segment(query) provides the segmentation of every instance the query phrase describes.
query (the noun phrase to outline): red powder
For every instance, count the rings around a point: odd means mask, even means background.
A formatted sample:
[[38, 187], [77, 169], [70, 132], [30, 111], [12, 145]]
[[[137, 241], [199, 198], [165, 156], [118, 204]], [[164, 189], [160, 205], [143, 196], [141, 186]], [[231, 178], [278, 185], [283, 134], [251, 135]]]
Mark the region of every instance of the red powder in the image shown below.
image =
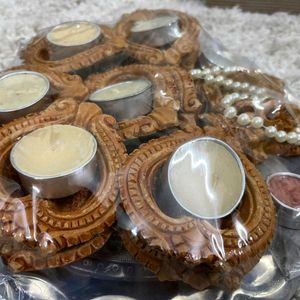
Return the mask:
[[269, 182], [269, 188], [272, 194], [279, 200], [288, 206], [292, 207], [293, 208], [300, 208], [300, 180], [299, 178], [286, 175], [279, 175], [271, 178]]

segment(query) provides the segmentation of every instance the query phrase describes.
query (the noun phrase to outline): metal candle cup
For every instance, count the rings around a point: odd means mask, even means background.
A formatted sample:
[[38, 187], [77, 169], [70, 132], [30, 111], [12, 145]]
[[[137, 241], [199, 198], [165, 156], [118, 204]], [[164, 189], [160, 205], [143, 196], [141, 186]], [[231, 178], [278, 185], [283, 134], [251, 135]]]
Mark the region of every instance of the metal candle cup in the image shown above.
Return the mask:
[[[299, 180], [300, 180], [300, 175], [294, 173], [286, 172], [280, 172], [270, 175], [267, 179], [267, 184], [269, 188], [272, 197], [277, 207], [278, 211], [278, 222], [281, 226], [293, 229], [300, 229], [300, 206], [299, 208], [295, 208], [288, 205], [282, 201], [282, 200], [275, 196], [274, 192], [272, 192], [271, 185], [271, 181], [276, 177], [281, 176], [295, 178]], [[299, 198], [299, 202], [300, 204], [300, 200]]]
[[95, 103], [100, 106], [104, 113], [109, 114], [115, 117], [117, 121], [121, 121], [127, 119], [131, 119], [135, 118], [139, 116], [145, 115], [152, 111], [152, 101], [152, 83], [145, 79], [134, 80], [121, 82], [99, 89], [90, 95], [89, 100]]
[[[160, 193], [171, 199], [175, 202], [189, 214], [204, 219], [213, 220], [222, 218], [232, 213], [238, 206], [244, 194], [246, 184], [244, 168], [239, 157], [231, 147], [222, 141], [211, 137], [201, 137], [190, 141], [182, 145], [175, 151], [167, 162], [163, 167], [161, 174], [161, 178]], [[215, 160], [220, 154], [224, 155]]]
[[59, 60], [68, 57], [72, 56], [78, 53], [86, 50], [98, 43], [102, 36], [101, 28], [96, 24], [90, 22], [84, 21], [72, 21], [60, 24], [54, 27], [46, 36], [50, 46], [51, 50], [50, 57], [51, 55], [51, 60]]
[[[52, 125], [34, 131], [30, 134], [36, 133], [39, 131], [46, 130], [51, 127], [57, 127], [59, 131], [60, 129], [66, 126], [72, 127], [74, 130], [78, 130], [78, 134], [74, 138], [74, 143], [76, 138], [80, 139], [83, 132], [86, 136], [88, 140], [77, 141], [83, 146], [89, 147], [86, 152], [90, 152], [84, 160], [72, 169], [65, 167], [62, 166], [60, 172], [53, 175], [38, 174], [34, 171], [28, 172], [24, 167], [24, 163], [21, 167], [20, 161], [16, 161], [16, 152], [20, 151], [19, 158], [22, 154], [22, 148], [26, 147], [26, 144], [21, 145], [23, 139], [29, 136], [29, 134], [25, 136], [15, 144], [10, 154], [10, 160], [13, 167], [18, 173], [23, 187], [30, 193], [35, 194], [39, 197], [43, 198], [54, 199], [66, 197], [71, 195], [83, 188], [88, 188], [89, 190], [93, 190], [98, 180], [97, 163], [96, 155], [97, 151], [97, 142], [93, 135], [87, 131], [78, 127], [67, 125]], [[37, 163], [46, 154], [41, 151], [40, 156], [36, 162], [32, 162], [33, 165]], [[54, 148], [62, 142], [62, 141], [58, 139], [53, 142]], [[72, 145], [68, 145], [71, 147], [66, 148], [63, 159], [68, 157], [68, 148], [72, 147]], [[49, 157], [49, 164], [54, 162]], [[36, 144], [31, 147], [36, 148]], [[31, 149], [25, 149], [27, 152]]]
[[8, 73], [0, 77], [0, 123], [4, 123], [37, 111], [42, 108], [44, 104], [42, 100], [46, 96], [50, 89], [50, 83], [47, 77], [38, 72], [28, 71], [17, 71]]
[[142, 20], [135, 22], [130, 31], [130, 35], [129, 39], [134, 42], [147, 45], [153, 47], [162, 47], [173, 42], [182, 36], [179, 23], [179, 18], [176, 16], [171, 16], [167, 15], [165, 16], [161, 16], [146, 20]]

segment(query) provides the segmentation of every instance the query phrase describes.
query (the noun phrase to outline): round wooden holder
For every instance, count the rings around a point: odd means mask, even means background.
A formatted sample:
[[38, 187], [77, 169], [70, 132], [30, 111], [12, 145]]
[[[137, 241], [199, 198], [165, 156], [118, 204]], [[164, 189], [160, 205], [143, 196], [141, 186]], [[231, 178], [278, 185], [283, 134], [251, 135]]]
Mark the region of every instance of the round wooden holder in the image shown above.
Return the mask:
[[91, 94], [94, 90], [119, 82], [141, 78], [145, 78], [152, 82], [153, 96], [153, 109], [148, 115], [122, 121], [118, 123], [119, 129], [119, 134], [125, 139], [132, 139], [151, 134], [164, 129], [180, 125], [189, 126], [185, 124], [194, 124], [197, 116], [201, 108], [200, 102], [197, 98], [193, 82], [189, 74], [185, 71], [176, 67], [164, 67], [148, 65], [131, 65], [123, 67], [119, 67], [104, 73], [91, 75], [85, 82]]
[[178, 146], [191, 139], [203, 135], [202, 129], [189, 133], [179, 131], [171, 135], [154, 140], [142, 145], [129, 156], [119, 178], [122, 204], [134, 227], [134, 232], [131, 236], [130, 240], [125, 236], [124, 242], [130, 252], [134, 254], [139, 261], [156, 273], [161, 280], [176, 280], [180, 279], [199, 289], [215, 286], [229, 289], [237, 286], [243, 275], [247, 272], [258, 262], [260, 257], [266, 249], [273, 235], [275, 224], [275, 208], [262, 176], [242, 153], [238, 152], [245, 169], [247, 184], [245, 194], [239, 207], [228, 217], [221, 219], [219, 230], [206, 221], [191, 217], [172, 218], [164, 214], [159, 208], [155, 200], [153, 193], [155, 178], [161, 168]]
[[59, 71], [69, 73], [81, 73], [81, 71], [105, 61], [106, 59], [113, 58], [114, 56], [124, 52], [124, 44], [113, 40], [111, 30], [108, 26], [101, 26], [102, 38], [100, 42], [91, 48], [82, 52], [66, 58], [58, 60], [49, 60], [49, 53], [51, 48], [45, 35], [41, 36], [36, 36], [25, 48], [21, 53], [21, 58], [28, 64], [35, 64], [47, 66], [48, 68]]
[[[68, 247], [73, 254], [71, 247], [74, 247], [90, 241], [95, 237], [105, 233], [104, 238], [108, 229], [115, 222], [116, 201], [118, 193], [117, 174], [126, 157], [126, 150], [114, 128], [115, 120], [110, 116], [102, 114], [100, 109], [94, 104], [77, 102], [71, 99], [66, 99], [55, 102], [42, 112], [18, 119], [0, 128], [0, 176], [5, 179], [0, 181], [0, 205], [1, 235], [3, 243], [0, 252], [7, 257], [14, 255], [15, 259], [10, 258], [8, 262], [17, 260], [17, 254], [14, 249], [31, 250], [44, 257], [58, 253], [63, 253]], [[72, 196], [63, 199], [53, 200], [40, 199], [31, 194], [26, 194], [21, 190], [17, 176], [9, 162], [9, 154], [16, 141], [21, 137], [36, 129], [53, 124], [69, 124], [84, 128], [94, 135], [98, 143], [97, 158], [100, 180], [94, 191], [83, 190]], [[10, 265], [18, 270], [26, 268], [26, 259], [23, 266]], [[7, 247], [9, 243], [13, 245], [10, 252]]]
[[[163, 10], [138, 10], [130, 14], [124, 15], [115, 27], [114, 33], [118, 38], [123, 40], [128, 45], [126, 50], [130, 56], [134, 58], [141, 63], [147, 63], [159, 65], [165, 65], [167, 64], [180, 66], [186, 69], [190, 69], [194, 66], [199, 54], [200, 49], [199, 38], [201, 27], [196, 19], [184, 13], [178, 11], [162, 9]], [[179, 20], [182, 36], [178, 39], [166, 49], [160, 49], [129, 41], [130, 30], [134, 22], [138, 21], [151, 19], [160, 16], [177, 16]]]

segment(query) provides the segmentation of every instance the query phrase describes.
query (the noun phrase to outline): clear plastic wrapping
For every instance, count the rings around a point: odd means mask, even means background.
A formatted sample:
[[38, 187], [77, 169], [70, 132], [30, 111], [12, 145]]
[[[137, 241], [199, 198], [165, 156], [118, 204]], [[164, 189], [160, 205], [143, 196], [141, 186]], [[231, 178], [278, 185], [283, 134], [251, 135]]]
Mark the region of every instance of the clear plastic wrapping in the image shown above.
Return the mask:
[[300, 281], [298, 240], [300, 196], [300, 146], [299, 103], [290, 93], [283, 80], [262, 72], [248, 59], [230, 53], [207, 33], [198, 20], [184, 13], [170, 10], [140, 10], [123, 16], [113, 24], [107, 25], [81, 21], [68, 22], [43, 30], [20, 50], [24, 65], [3, 72], [0, 76], [0, 253], [2, 257], [0, 289], [5, 298], [36, 299], [290, 299], [295, 293]]

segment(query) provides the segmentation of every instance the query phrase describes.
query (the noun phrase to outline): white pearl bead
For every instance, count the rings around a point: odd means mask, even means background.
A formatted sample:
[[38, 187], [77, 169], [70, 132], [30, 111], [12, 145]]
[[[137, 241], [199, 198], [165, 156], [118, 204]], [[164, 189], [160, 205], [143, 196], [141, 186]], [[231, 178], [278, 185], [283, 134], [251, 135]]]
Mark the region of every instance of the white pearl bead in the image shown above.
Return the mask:
[[217, 66], [214, 66], [212, 69], [213, 74], [214, 73], [216, 73], [220, 72], [221, 68]]
[[277, 130], [275, 126], [270, 126], [265, 128], [265, 133], [267, 137], [271, 138], [275, 136], [277, 132]]
[[205, 69], [203, 69], [202, 72], [204, 75], [207, 75], [211, 73], [211, 70], [207, 68]]
[[232, 85], [233, 88], [238, 89], [240, 88], [241, 84], [240, 82], [234, 82]]
[[297, 140], [296, 145], [300, 145], [300, 134], [297, 134]]
[[230, 67], [226, 67], [226, 69], [225, 67], [223, 71], [226, 73], [230, 73], [231, 72], [231, 68]]
[[240, 115], [239, 116], [237, 120], [240, 125], [245, 126], [249, 125], [251, 121], [251, 120], [248, 114], [246, 113], [244, 113]]
[[250, 86], [249, 83], [244, 82], [244, 83], [241, 84], [241, 89], [247, 90], [249, 87]]
[[297, 133], [295, 132], [291, 132], [287, 134], [287, 142], [290, 144], [295, 144], [297, 141]]
[[214, 81], [217, 83], [223, 83], [224, 79], [224, 77], [220, 75], [216, 77]]
[[249, 98], [249, 95], [245, 93], [242, 93], [240, 96], [241, 101], [242, 100], [245, 100]]
[[251, 93], [252, 92], [256, 91], [257, 87], [253, 85], [250, 85], [248, 89]]
[[229, 107], [225, 109], [224, 114], [225, 117], [231, 119], [235, 117], [236, 117], [237, 113], [237, 112], [236, 108], [232, 107]]
[[223, 98], [222, 102], [225, 108], [226, 107], [231, 106], [234, 102], [234, 100], [231, 95], [227, 95]]
[[232, 86], [230, 85], [234, 82], [233, 81], [232, 79], [228, 79], [224, 81], [224, 86], [228, 86], [226, 87]]
[[257, 88], [256, 93], [256, 94], [261, 95], [265, 93], [266, 91], [266, 89], [264, 88]]
[[295, 130], [296, 133], [300, 133], [300, 127], [296, 127]]
[[195, 78], [200, 78], [204, 75], [203, 74], [201, 69], [194, 69], [190, 71], [191, 76]]
[[263, 118], [259, 117], [254, 117], [251, 122], [251, 126], [254, 128], [260, 128], [262, 127], [264, 123]]
[[240, 98], [240, 94], [235, 92], [236, 93], [232, 93], [231, 96], [234, 100], [236, 100]]
[[205, 81], [210, 82], [214, 81], [214, 76], [212, 75], [206, 75], [204, 78]]
[[286, 132], [281, 130], [282, 131], [278, 131], [275, 136], [275, 140], [280, 143], [282, 143], [286, 141], [287, 137], [287, 136]]

